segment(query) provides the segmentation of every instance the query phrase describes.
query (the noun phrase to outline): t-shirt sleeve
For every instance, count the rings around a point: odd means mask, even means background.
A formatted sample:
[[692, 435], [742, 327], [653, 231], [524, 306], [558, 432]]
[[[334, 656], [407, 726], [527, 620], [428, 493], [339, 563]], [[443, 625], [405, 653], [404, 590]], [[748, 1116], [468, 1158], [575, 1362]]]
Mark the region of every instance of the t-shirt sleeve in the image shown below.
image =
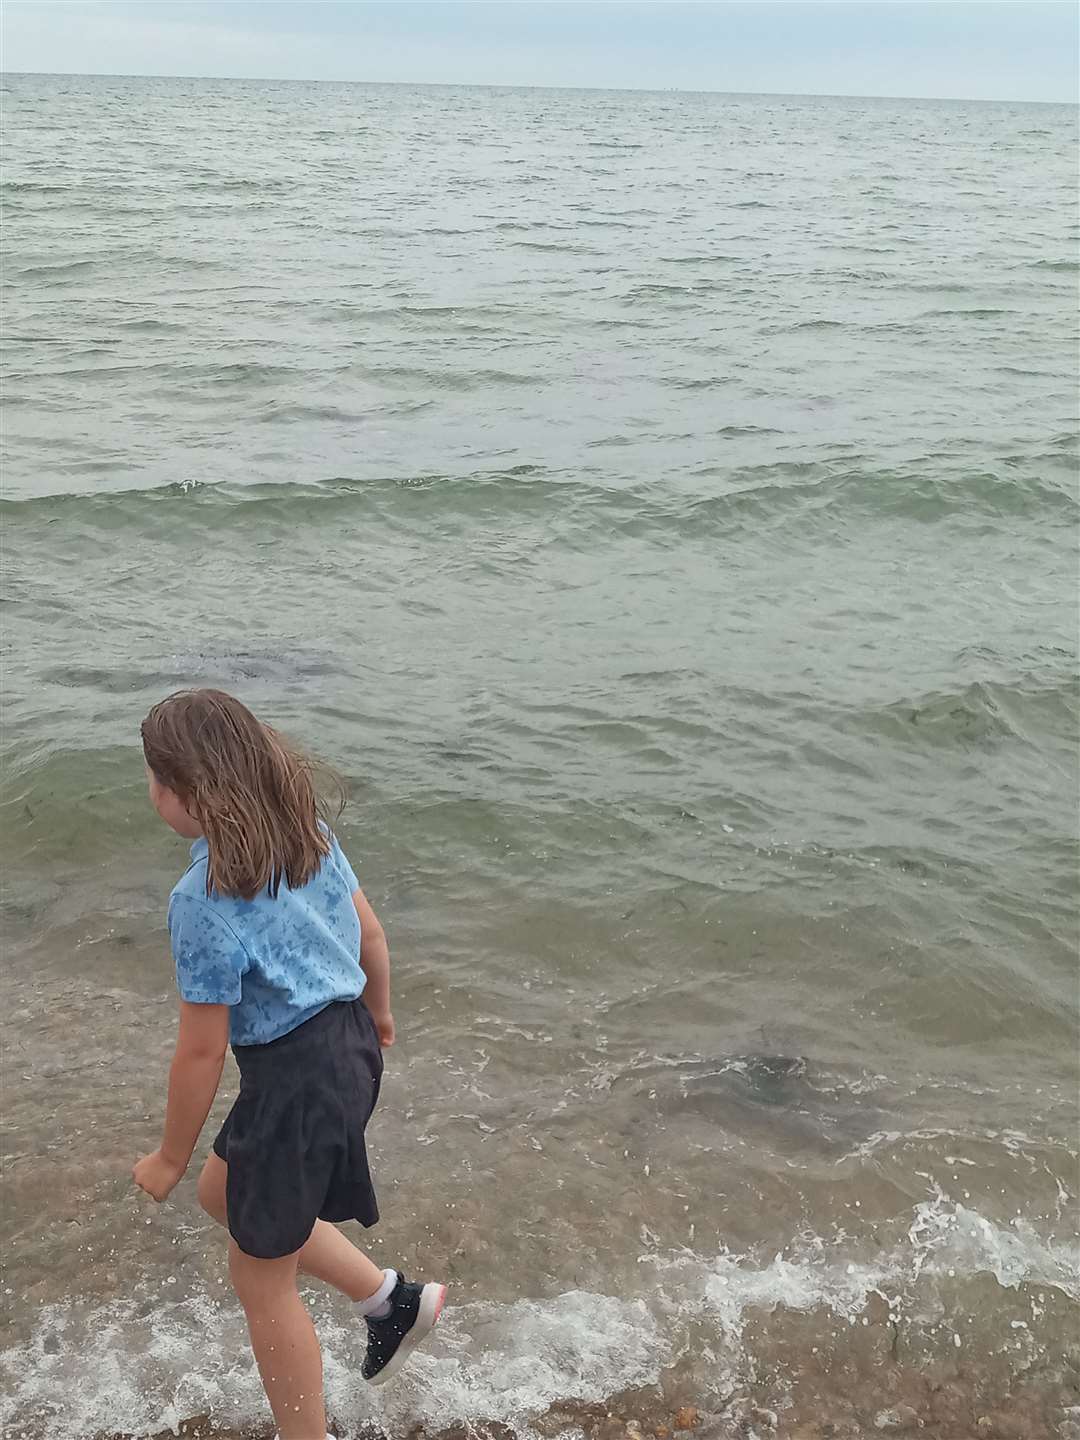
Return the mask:
[[243, 946], [231, 928], [209, 904], [179, 893], [173, 897], [168, 916], [171, 945], [176, 971], [178, 991], [182, 999], [191, 1003], [235, 1005], [241, 1000], [241, 978], [248, 967], [248, 958]]
[[348, 885], [352, 895], [360, 888], [356, 874], [343, 852], [335, 835], [330, 834], [331, 850], [330, 855], [333, 863]]

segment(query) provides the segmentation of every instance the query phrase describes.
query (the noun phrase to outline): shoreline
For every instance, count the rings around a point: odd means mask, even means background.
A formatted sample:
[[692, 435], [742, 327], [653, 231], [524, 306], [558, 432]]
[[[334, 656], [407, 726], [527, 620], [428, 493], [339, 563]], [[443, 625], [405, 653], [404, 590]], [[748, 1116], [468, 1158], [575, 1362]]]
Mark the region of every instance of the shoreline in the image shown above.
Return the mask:
[[[570, 1400], [557, 1402], [521, 1430], [504, 1422], [457, 1422], [437, 1431], [410, 1427], [407, 1440], [510, 1440], [522, 1433], [553, 1440], [567, 1433], [587, 1440], [866, 1440], [878, 1436], [918, 1434], [928, 1440], [1080, 1440], [1080, 1346], [1075, 1345], [1060, 1375], [1048, 1369], [1030, 1372], [1002, 1395], [980, 1398], [981, 1385], [961, 1366], [885, 1366], [873, 1380], [851, 1381], [842, 1362], [830, 1380], [833, 1388], [850, 1387], [849, 1398], [808, 1393], [816, 1386], [810, 1376], [790, 1377], [790, 1382], [738, 1386], [725, 1402], [690, 1400], [677, 1384], [662, 1383], [597, 1402]], [[205, 1413], [182, 1420], [177, 1429], [137, 1435], [115, 1431], [97, 1440], [274, 1440], [273, 1424], [221, 1428]], [[331, 1432], [340, 1440], [403, 1440], [370, 1423], [352, 1429], [338, 1422]], [[807, 1387], [807, 1394], [791, 1403], [791, 1384]]]

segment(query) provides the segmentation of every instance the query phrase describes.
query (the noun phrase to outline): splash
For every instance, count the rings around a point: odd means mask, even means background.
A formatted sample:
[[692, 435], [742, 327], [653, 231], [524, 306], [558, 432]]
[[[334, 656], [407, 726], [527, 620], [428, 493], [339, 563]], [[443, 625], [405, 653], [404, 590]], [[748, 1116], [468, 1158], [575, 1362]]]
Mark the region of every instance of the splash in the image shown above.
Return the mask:
[[[876, 1295], [891, 1319], [944, 1316], [945, 1345], [960, 1335], [965, 1287], [991, 1279], [1007, 1309], [1009, 1293], [1026, 1286], [1037, 1293], [1023, 1322], [997, 1316], [1005, 1331], [1023, 1332], [1029, 1358], [1043, 1304], [1080, 1302], [1080, 1248], [1040, 1235], [1023, 1220], [1003, 1227], [940, 1193], [914, 1207], [902, 1236], [876, 1258], [855, 1257], [849, 1239], [806, 1235], [771, 1258], [736, 1253], [643, 1255], [641, 1272], [656, 1281], [635, 1298], [574, 1291], [546, 1300], [522, 1300], [507, 1306], [479, 1302], [449, 1310], [430, 1350], [419, 1353], [401, 1381], [387, 1393], [373, 1392], [360, 1379], [356, 1322], [330, 1302], [320, 1301], [317, 1322], [325, 1343], [328, 1407], [349, 1426], [392, 1433], [441, 1431], [451, 1424], [501, 1424], [525, 1438], [551, 1407], [569, 1402], [595, 1403], [635, 1388], [657, 1385], [669, 1367], [700, 1364], [695, 1380], [709, 1399], [721, 1403], [755, 1366], [753, 1323], [763, 1315], [821, 1315], [822, 1328], [865, 1325], [867, 1307]], [[236, 1306], [200, 1297], [163, 1306], [147, 1294], [105, 1308], [52, 1307], [43, 1311], [33, 1337], [4, 1357], [5, 1382], [0, 1414], [7, 1440], [85, 1440], [115, 1430], [139, 1436], [176, 1428], [193, 1414], [208, 1414], [218, 1425], [247, 1428], [265, 1419], [264, 1401]]]

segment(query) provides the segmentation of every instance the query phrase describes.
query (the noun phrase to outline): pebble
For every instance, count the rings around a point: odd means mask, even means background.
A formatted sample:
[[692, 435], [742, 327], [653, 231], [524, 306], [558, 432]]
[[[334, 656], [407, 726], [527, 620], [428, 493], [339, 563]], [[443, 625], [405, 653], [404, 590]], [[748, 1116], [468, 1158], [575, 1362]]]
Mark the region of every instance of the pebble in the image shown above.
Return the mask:
[[892, 1408], [881, 1410], [875, 1417], [874, 1422], [875, 1428], [896, 1433], [920, 1428], [921, 1424], [918, 1414], [912, 1406], [902, 1404]]
[[674, 1428], [678, 1430], [694, 1430], [700, 1422], [700, 1413], [694, 1406], [682, 1406], [675, 1414], [673, 1418]]

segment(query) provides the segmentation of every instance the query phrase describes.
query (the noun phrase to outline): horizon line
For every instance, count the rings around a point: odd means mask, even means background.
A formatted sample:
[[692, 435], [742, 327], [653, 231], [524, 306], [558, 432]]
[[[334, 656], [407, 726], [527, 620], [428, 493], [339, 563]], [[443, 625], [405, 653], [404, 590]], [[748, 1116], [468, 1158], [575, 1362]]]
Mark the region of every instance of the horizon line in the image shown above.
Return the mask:
[[566, 84], [514, 84], [478, 81], [427, 81], [340, 79], [325, 77], [208, 75], [195, 73], [19, 70], [0, 68], [0, 78], [15, 77], [82, 79], [198, 80], [253, 84], [339, 85], [393, 88], [469, 89], [514, 91], [529, 90], [575, 93], [672, 94], [754, 98], [841, 99], [991, 105], [1031, 105], [1080, 107], [1080, 96], [1074, 100], [1016, 99], [938, 95], [913, 96], [840, 92], [736, 90], [707, 90], [676, 86], [617, 86]]

